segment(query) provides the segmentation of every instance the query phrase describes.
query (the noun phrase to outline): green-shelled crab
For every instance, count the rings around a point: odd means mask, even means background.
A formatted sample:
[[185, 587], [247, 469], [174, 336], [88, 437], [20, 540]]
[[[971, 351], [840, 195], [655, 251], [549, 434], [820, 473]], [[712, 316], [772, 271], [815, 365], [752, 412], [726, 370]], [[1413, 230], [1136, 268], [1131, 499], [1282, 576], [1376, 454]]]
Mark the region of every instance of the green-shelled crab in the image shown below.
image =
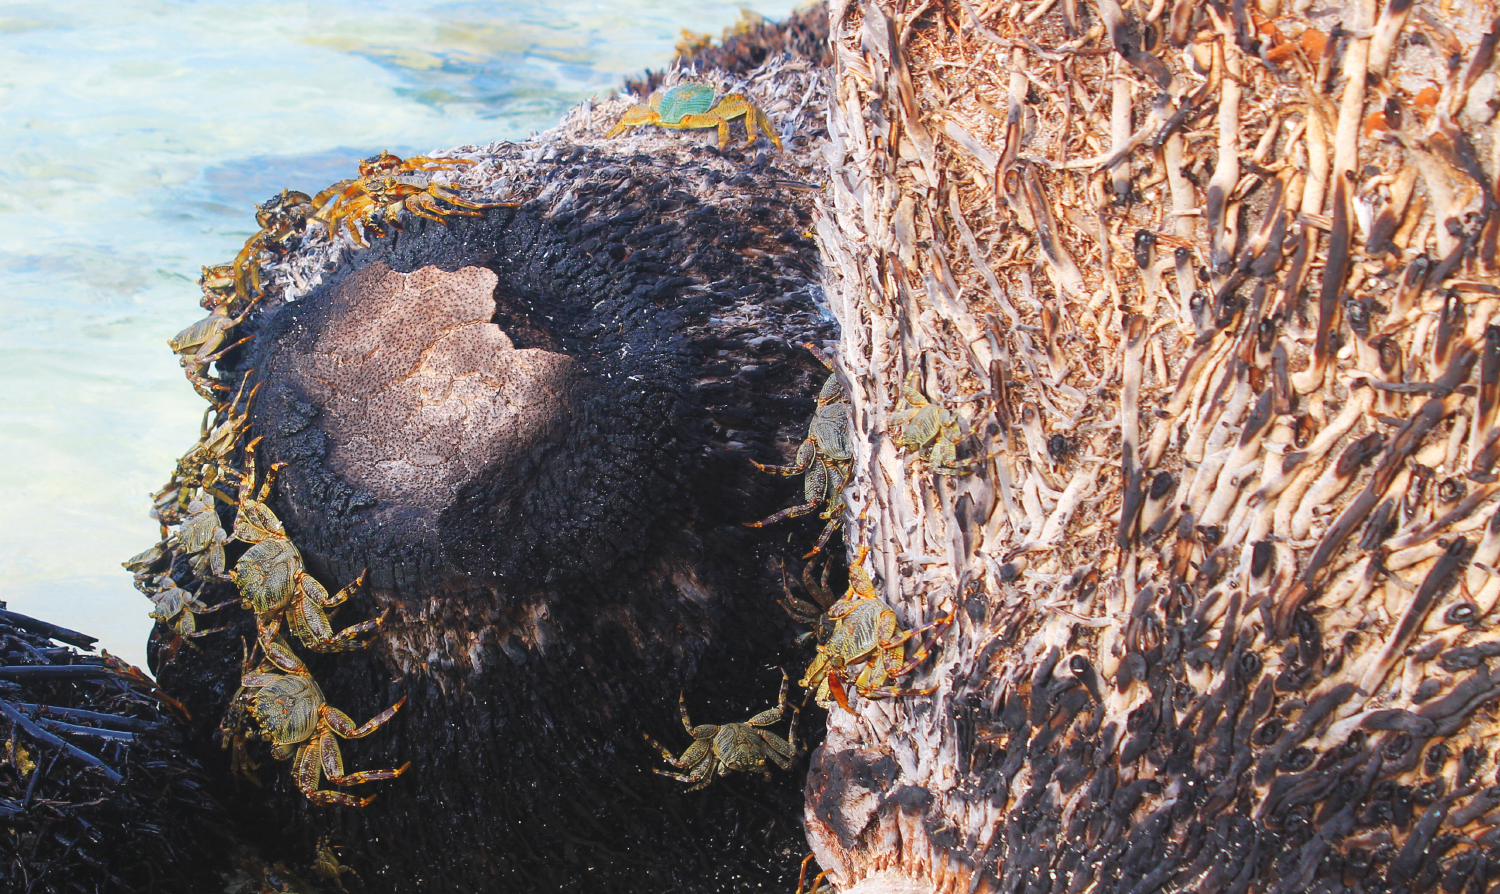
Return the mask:
[[724, 150], [729, 140], [729, 121], [743, 116], [747, 135], [746, 146], [753, 144], [762, 130], [779, 151], [782, 147], [780, 139], [768, 116], [741, 94], [731, 93], [714, 103], [715, 90], [710, 84], [692, 82], [682, 84], [652, 96], [648, 103], [636, 105], [627, 111], [605, 137], [614, 137], [628, 128], [651, 125], [672, 129], [688, 129], [717, 128], [719, 148]]

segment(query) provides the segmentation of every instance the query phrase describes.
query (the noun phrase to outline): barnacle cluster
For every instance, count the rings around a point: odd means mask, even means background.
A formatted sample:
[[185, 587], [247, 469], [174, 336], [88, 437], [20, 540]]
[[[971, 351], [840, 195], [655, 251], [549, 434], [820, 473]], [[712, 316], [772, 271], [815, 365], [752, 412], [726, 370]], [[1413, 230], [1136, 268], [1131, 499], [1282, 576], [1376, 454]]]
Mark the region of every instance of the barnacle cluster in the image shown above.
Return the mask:
[[[236, 386], [213, 365], [253, 336], [239, 334], [266, 293], [261, 267], [314, 238], [336, 239], [344, 232], [358, 245], [396, 225], [402, 212], [442, 222], [451, 215], [478, 215], [499, 203], [474, 202], [432, 182], [432, 175], [474, 163], [468, 159], [400, 158], [384, 151], [360, 163], [358, 176], [335, 183], [315, 196], [286, 189], [256, 208], [257, 230], [230, 264], [203, 267], [201, 305], [210, 314], [169, 340], [195, 390], [209, 402], [198, 441], [178, 462], [168, 483], [153, 496], [153, 514], [161, 524], [161, 542], [124, 563], [153, 604], [151, 616], [170, 632], [172, 651], [228, 630], [229, 626], [208, 626], [199, 619], [237, 605], [253, 613], [257, 639], [243, 650], [241, 685], [221, 724], [221, 744], [231, 751], [231, 770], [258, 782], [246, 743], [257, 738], [268, 741], [276, 758], [291, 760], [297, 787], [315, 804], [363, 806], [373, 799], [320, 788], [323, 779], [340, 787], [397, 777], [407, 768], [345, 773], [336, 738], [359, 738], [374, 732], [398, 711], [401, 701], [361, 726], [329, 705], [307, 667], [283, 635], [283, 626], [303, 648], [319, 653], [366, 648], [386, 615], [336, 630], [330, 616], [359, 590], [363, 575], [333, 594], [308, 572], [300, 551], [268, 503], [280, 463], [256, 474], [257, 439], [250, 440], [250, 408], [257, 394], [245, 373]], [[212, 603], [232, 583], [239, 596]]]

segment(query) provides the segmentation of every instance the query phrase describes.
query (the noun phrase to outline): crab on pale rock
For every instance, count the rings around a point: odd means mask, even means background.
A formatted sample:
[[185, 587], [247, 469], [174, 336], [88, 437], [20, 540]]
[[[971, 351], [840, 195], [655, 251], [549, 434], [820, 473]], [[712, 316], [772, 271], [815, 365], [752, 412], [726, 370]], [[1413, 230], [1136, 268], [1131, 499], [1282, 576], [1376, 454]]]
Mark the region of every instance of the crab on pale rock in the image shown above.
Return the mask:
[[746, 523], [747, 527], [758, 528], [787, 518], [805, 515], [824, 507], [819, 517], [827, 522], [814, 547], [804, 558], [810, 558], [821, 551], [835, 530], [842, 526], [846, 507], [842, 495], [853, 465], [853, 447], [849, 434], [849, 400], [836, 375], [830, 373], [821, 388], [807, 434], [792, 465], [773, 466], [751, 461], [761, 471], [784, 476], [804, 474], [804, 502], [787, 508], [759, 521]]

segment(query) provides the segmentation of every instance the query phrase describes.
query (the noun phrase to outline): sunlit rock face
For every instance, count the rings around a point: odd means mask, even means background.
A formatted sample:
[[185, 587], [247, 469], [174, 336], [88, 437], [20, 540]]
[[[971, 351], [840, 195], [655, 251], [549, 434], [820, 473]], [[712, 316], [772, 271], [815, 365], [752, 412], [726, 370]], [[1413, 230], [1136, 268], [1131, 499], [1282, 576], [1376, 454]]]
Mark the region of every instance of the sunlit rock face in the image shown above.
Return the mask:
[[335, 292], [310, 352], [293, 360], [290, 372], [308, 397], [325, 408], [329, 470], [352, 485], [394, 505], [456, 495], [491, 464], [504, 465], [515, 478], [530, 446], [545, 442], [572, 410], [576, 365], [566, 354], [537, 348], [518, 348], [495, 322], [495, 273], [475, 266], [450, 272], [431, 267], [403, 275], [378, 262], [350, 276]]

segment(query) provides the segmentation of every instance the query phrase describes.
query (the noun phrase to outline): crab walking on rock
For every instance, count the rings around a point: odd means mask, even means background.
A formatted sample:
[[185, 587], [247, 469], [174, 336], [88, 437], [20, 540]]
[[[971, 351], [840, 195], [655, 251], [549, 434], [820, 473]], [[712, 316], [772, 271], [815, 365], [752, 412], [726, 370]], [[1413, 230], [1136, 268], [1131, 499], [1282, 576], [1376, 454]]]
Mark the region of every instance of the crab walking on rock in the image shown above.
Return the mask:
[[[412, 157], [404, 159], [383, 151], [360, 162], [358, 177], [340, 181], [319, 193], [312, 201], [314, 219], [325, 225], [330, 238], [336, 235], [341, 221], [355, 243], [363, 247], [368, 244], [355, 225], [362, 222], [368, 231], [383, 237], [382, 222], [394, 226], [400, 211], [445, 224], [448, 216], [482, 217], [485, 209], [516, 206], [515, 202], [472, 202], [429, 180], [432, 172], [451, 171], [461, 166], [475, 164], [472, 159]], [[412, 183], [413, 179], [423, 180], [422, 184]]]
[[[810, 558], [822, 550], [833, 533], [842, 526], [846, 506], [842, 495], [853, 465], [854, 452], [849, 432], [850, 402], [832, 367], [819, 393], [813, 417], [809, 422], [808, 433], [791, 465], [773, 466], [751, 461], [760, 470], [782, 476], [804, 474], [804, 502], [782, 510], [760, 521], [744, 523], [749, 527], [758, 528], [787, 518], [805, 515], [824, 507], [819, 517], [827, 522], [813, 549], [803, 557]], [[826, 362], [810, 344], [805, 346], [827, 366]]]
[[[351, 739], [368, 736], [393, 717], [405, 701], [405, 697], [364, 724], [357, 726], [348, 715], [327, 705], [323, 693], [299, 661], [294, 673], [278, 673], [281, 664], [268, 663], [242, 677], [239, 700], [248, 706], [277, 759], [292, 759], [297, 786], [314, 805], [367, 806], [375, 796], [361, 797], [319, 788], [322, 777], [341, 787], [397, 778], [409, 768], [409, 762], [395, 769], [345, 773], [338, 738]], [[284, 658], [290, 652], [280, 640], [266, 651], [278, 650]]]
[[717, 128], [719, 149], [727, 148], [729, 138], [729, 121], [743, 116], [747, 133], [746, 146], [752, 145], [762, 130], [778, 150], [782, 149], [781, 141], [765, 112], [749, 102], [745, 96], [737, 93], [726, 94], [718, 103], [714, 103], [714, 87], [703, 83], [685, 83], [653, 96], [647, 104], [639, 104], [628, 110], [607, 134], [607, 138], [616, 136], [628, 128], [651, 125], [672, 129], [692, 129]]
[[686, 791], [693, 791], [706, 787], [716, 775], [726, 775], [730, 770], [763, 772], [766, 779], [771, 779], [767, 759], [784, 770], [789, 768], [798, 751], [796, 743], [796, 708], [791, 708], [792, 719], [787, 740], [763, 728], [779, 722], [788, 707], [788, 676], [784, 673], [777, 706], [754, 716], [746, 722], [693, 726], [685, 705], [685, 696], [680, 693], [679, 706], [683, 726], [694, 741], [680, 758], [674, 758], [669, 750], [647, 734], [642, 735], [673, 767], [690, 772], [686, 775], [655, 769], [656, 773], [682, 782], [695, 783]]

